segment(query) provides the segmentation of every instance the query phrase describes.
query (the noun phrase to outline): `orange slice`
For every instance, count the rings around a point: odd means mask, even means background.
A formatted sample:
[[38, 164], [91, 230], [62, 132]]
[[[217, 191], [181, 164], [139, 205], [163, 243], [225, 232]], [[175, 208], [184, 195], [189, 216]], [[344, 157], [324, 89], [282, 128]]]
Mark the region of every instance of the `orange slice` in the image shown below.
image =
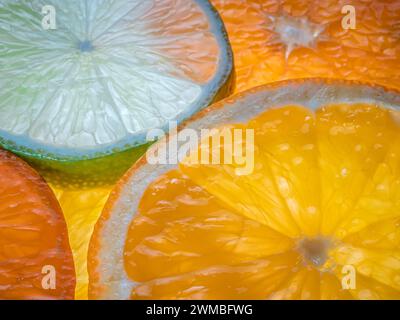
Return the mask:
[[75, 275], [73, 260], [68, 238], [67, 229], [61, 209], [52, 191], [41, 177], [23, 161], [6, 151], [0, 150], [0, 299], [74, 299]]
[[[235, 57], [235, 66], [237, 78], [236, 91], [240, 91], [269, 82], [288, 79], [311, 77], [324, 77], [372, 81], [388, 86], [400, 88], [400, 44], [399, 40], [400, 0], [380, 1], [368, 1], [356, 0], [352, 1], [332, 0], [323, 1], [313, 0], [285, 0], [281, 1], [271, 0], [211, 0], [221, 16], [226, 26]], [[354, 9], [354, 29], [349, 28], [353, 12], [345, 5], [351, 5]]]
[[[95, 228], [89, 250], [89, 294], [91, 298], [142, 299], [400, 299], [400, 93], [373, 86], [347, 81], [309, 79], [265, 85], [224, 100], [206, 109], [180, 127], [179, 133], [196, 133], [201, 144], [178, 164], [151, 164], [149, 155], [161, 154], [165, 141], [160, 141], [126, 174], [113, 191]], [[203, 153], [210, 159], [218, 151], [229, 151], [232, 146], [242, 146], [241, 153], [234, 149], [232, 154], [239, 155], [254, 150], [244, 163], [238, 157], [229, 162], [229, 152], [220, 154], [220, 161], [196, 162]], [[202, 130], [216, 128], [211, 137], [217, 137], [220, 132], [233, 132], [231, 141], [225, 136], [206, 150], [208, 138], [201, 137]], [[255, 140], [248, 139], [246, 135], [252, 133]], [[180, 140], [181, 146], [188, 142]]]

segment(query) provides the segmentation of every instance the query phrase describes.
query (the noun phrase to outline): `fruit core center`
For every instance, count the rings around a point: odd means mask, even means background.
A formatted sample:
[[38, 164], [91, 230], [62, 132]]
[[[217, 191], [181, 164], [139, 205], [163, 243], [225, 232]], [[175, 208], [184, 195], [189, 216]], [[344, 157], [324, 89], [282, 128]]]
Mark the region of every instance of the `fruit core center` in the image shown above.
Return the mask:
[[296, 17], [281, 15], [283, 16], [270, 16], [273, 23], [273, 30], [278, 36], [281, 43], [285, 44], [286, 48], [286, 57], [290, 54], [292, 50], [298, 47], [312, 47], [323, 30], [323, 26], [310, 22], [307, 18], [303, 17]]
[[87, 40], [83, 40], [85, 41], [80, 41], [78, 45], [79, 50], [82, 52], [89, 52], [93, 51], [94, 48], [91, 41]]
[[305, 238], [301, 239], [298, 243], [298, 251], [302, 256], [305, 262], [316, 267], [320, 267], [324, 265], [328, 258], [328, 253], [331, 246], [331, 242], [328, 238], [320, 237], [315, 238]]

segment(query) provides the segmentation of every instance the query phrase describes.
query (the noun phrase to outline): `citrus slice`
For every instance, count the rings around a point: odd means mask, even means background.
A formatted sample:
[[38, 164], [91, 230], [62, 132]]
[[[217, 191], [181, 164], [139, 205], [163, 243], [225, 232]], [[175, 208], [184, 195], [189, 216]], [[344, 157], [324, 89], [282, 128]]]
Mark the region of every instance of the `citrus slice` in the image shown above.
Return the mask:
[[[178, 165], [168, 159], [167, 164], [153, 165], [153, 155], [162, 154], [165, 141], [160, 141], [149, 149], [147, 153], [122, 179], [113, 191], [97, 224], [89, 247], [89, 293], [91, 298], [142, 299], [400, 299], [400, 253], [399, 249], [400, 217], [400, 93], [355, 82], [311, 79], [285, 82], [262, 86], [224, 100], [202, 111], [181, 126], [177, 137], [194, 132], [200, 142]], [[223, 132], [233, 132], [231, 140], [216, 140], [211, 149], [206, 148], [210, 135], [201, 136], [202, 130], [214, 128], [211, 139]], [[244, 153], [253, 150], [253, 159], [229, 158], [229, 152], [237, 156]], [[209, 156], [219, 150], [222, 161], [211, 161]], [[178, 152], [188, 141], [179, 139]], [[196, 163], [196, 155], [207, 155]], [[253, 131], [253, 145], [247, 137]], [[230, 149], [233, 144], [243, 149]], [[176, 141], [174, 133], [168, 141]]]
[[6, 151], [0, 149], [0, 287], [0, 299], [74, 299], [75, 273], [71, 250], [69, 244], [67, 229], [61, 209], [51, 190], [41, 177], [23, 161]]
[[236, 91], [241, 91], [265, 83], [287, 79], [311, 77], [326, 77], [353, 80], [372, 81], [390, 87], [400, 88], [400, 48], [399, 35], [400, 1], [357, 0], [353, 1], [331, 0], [324, 1], [312, 0], [284, 0], [280, 1], [272, 0], [211, 0], [225, 23], [235, 57], [235, 67], [237, 78]]
[[[20, 1], [4, 0], [0, 6], [0, 37], [2, 45], [0, 52], [1, 64], [0, 75], [0, 142], [4, 147], [30, 159], [38, 167], [46, 166], [50, 168], [45, 174], [65, 171], [78, 181], [104, 166], [105, 172], [92, 179], [103, 180], [114, 171], [121, 173], [145, 150], [134, 148], [146, 144], [146, 130], [156, 127], [165, 127], [169, 120], [181, 121], [230, 91], [232, 64], [232, 56], [223, 25], [218, 15], [209, 3], [203, 0], [153, 1], [126, 0], [108, 1], [71, 1], [49, 0]], [[99, 161], [108, 155], [104, 163]]]

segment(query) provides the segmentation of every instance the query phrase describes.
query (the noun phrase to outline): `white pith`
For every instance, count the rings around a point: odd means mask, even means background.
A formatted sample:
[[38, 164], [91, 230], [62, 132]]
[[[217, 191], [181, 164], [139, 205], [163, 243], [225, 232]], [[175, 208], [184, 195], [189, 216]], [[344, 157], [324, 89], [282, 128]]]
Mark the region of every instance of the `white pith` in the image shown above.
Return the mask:
[[[73, 0], [49, 0], [19, 1], [32, 12], [10, 9], [9, 4], [14, 4], [15, 0], [4, 0], [0, 7], [0, 24], [0, 71], [0, 130], [21, 137], [25, 137], [44, 145], [71, 148], [91, 148], [114, 143], [123, 139], [128, 135], [144, 132], [149, 128], [160, 127], [195, 104], [203, 93], [205, 84], [195, 82], [186, 76], [183, 67], [178, 69], [176, 61], [172, 61], [160, 48], [170, 46], [182, 39], [188, 40], [205, 36], [200, 31], [172, 36], [158, 37], [153, 34], [154, 17], [149, 18], [148, 13], [154, 6], [155, 0], [118, 0], [114, 1], [98, 0], [91, 1]], [[41, 23], [41, 8], [46, 5], [53, 5], [56, 10], [57, 30], [43, 30]], [[191, 1], [165, 1], [165, 6], [171, 6], [170, 10], [191, 10], [199, 5]], [[94, 50], [79, 50], [79, 44], [89, 40]], [[198, 20], [207, 22], [208, 16], [198, 15]]]
[[272, 22], [271, 31], [275, 32], [277, 43], [282, 43], [285, 47], [285, 57], [287, 60], [293, 50], [300, 47], [313, 48], [324, 30], [324, 26], [319, 24], [314, 24], [305, 17], [296, 17], [284, 15], [277, 16], [270, 15], [268, 16]]
[[[181, 129], [188, 128], [197, 130], [199, 134], [201, 129], [210, 128], [224, 124], [247, 122], [269, 108], [282, 106], [291, 104], [302, 105], [311, 109], [315, 109], [323, 105], [334, 103], [371, 103], [387, 108], [400, 109], [400, 95], [393, 92], [387, 92], [382, 88], [353, 83], [349, 86], [347, 82], [335, 81], [324, 83], [319, 80], [306, 80], [300, 83], [289, 81], [284, 85], [272, 85], [252, 95], [243, 96], [232, 103], [226, 100], [226, 107], [215, 109], [206, 116], [190, 122]], [[121, 190], [120, 196], [113, 206], [111, 216], [99, 231], [99, 251], [95, 259], [98, 264], [97, 269], [92, 271], [98, 273], [99, 281], [93, 284], [101, 294], [98, 299], [128, 299], [135, 284], [127, 275], [124, 268], [124, 248], [129, 224], [135, 215], [142, 196], [148, 186], [161, 175], [177, 167], [176, 165], [151, 165], [147, 163], [138, 168]], [[157, 148], [159, 144], [155, 144], [151, 148]]]

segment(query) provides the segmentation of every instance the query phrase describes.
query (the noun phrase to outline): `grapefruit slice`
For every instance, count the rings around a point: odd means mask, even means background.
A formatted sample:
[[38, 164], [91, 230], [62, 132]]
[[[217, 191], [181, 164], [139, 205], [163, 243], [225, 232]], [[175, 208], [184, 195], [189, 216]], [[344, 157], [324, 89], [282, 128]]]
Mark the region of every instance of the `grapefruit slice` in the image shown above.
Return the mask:
[[[225, 151], [233, 145], [249, 146], [243, 133], [232, 140], [205, 149], [207, 138], [201, 139], [200, 146], [178, 164], [152, 165], [152, 155], [161, 153], [165, 146], [162, 140], [149, 149], [147, 154], [122, 178], [113, 191], [97, 224], [90, 243], [89, 256], [90, 298], [103, 299], [390, 299], [400, 299], [400, 253], [399, 249], [400, 219], [400, 93], [380, 87], [353, 82], [311, 79], [277, 83], [259, 87], [219, 102], [202, 111], [181, 126], [179, 132], [195, 132], [201, 138], [201, 130], [216, 128], [216, 134], [225, 130], [247, 129], [254, 133], [252, 170], [243, 173], [244, 163], [237, 161], [195, 162], [192, 154], [213, 154], [215, 150]], [[182, 147], [188, 141], [178, 140]]]
[[61, 209], [54, 195], [43, 179], [23, 161], [6, 151], [0, 149], [0, 288], [0, 299], [74, 299], [75, 273], [71, 250], [69, 244], [67, 229]]
[[[40, 169], [47, 167], [43, 172], [47, 175], [65, 172], [78, 182], [91, 175], [92, 184], [107, 179], [112, 173], [121, 174], [140, 155], [144, 152], [147, 130], [156, 127], [163, 128], [171, 120], [181, 121], [212, 102], [227, 94], [231, 90], [232, 56], [224, 27], [217, 13], [207, 1], [200, 0], [156, 1], [123, 0], [111, 1], [71, 1], [49, 0], [20, 1], [4, 0], [0, 6], [0, 37], [2, 44], [0, 55], [2, 60], [0, 72], [0, 142], [5, 148], [24, 156]], [[93, 170], [97, 173], [103, 168], [105, 173], [94, 175]], [[52, 179], [64, 183], [65, 179]]]
[[[400, 1], [357, 0], [353, 1], [333, 0], [322, 1], [314, 0], [301, 1], [285, 0], [280, 1], [272, 0], [211, 0], [213, 4], [219, 12], [226, 26], [235, 57], [235, 66], [237, 78], [236, 91], [242, 91], [261, 84], [287, 79], [314, 77], [326, 77], [353, 80], [373, 81], [389, 87], [400, 88], [400, 52], [399, 37]], [[354, 20], [353, 26], [349, 18]]]

